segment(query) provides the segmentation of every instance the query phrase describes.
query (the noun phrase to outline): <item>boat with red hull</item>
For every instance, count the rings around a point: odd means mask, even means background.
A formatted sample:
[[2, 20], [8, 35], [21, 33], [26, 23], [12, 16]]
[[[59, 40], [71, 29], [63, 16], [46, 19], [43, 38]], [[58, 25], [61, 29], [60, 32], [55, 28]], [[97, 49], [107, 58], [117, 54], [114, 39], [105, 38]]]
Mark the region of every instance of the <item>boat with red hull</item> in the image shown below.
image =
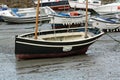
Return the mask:
[[[48, 6], [52, 8], [54, 10], [63, 10], [71, 8], [70, 7], [68, 1], [69, 0], [41, 0], [40, 5], [43, 6]], [[34, 2], [37, 6], [37, 3], [38, 5], [37, 0], [34, 0]]]

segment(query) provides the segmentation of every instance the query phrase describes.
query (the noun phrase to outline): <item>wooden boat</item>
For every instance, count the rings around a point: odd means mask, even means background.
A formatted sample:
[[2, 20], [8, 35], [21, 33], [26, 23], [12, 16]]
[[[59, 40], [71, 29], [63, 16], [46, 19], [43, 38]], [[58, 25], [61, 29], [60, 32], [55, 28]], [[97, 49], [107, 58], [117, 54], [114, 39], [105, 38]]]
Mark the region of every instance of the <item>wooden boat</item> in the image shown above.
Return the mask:
[[[15, 9], [7, 10], [2, 16], [2, 18], [5, 22], [10, 23], [31, 23], [36, 21], [36, 9], [34, 8], [28, 8], [18, 11], [18, 10], [16, 7]], [[48, 21], [47, 22], [51, 19], [47, 16], [50, 14], [54, 14], [56, 12], [54, 11], [49, 7], [47, 5], [46, 7], [42, 7], [41, 10], [41, 14], [38, 16], [42, 19], [39, 19], [39, 21], [46, 21], [44, 22]]]
[[38, 39], [34, 39], [35, 35], [35, 33], [29, 33], [21, 35], [16, 36], [15, 45], [15, 54], [17, 59], [23, 59], [40, 58], [44, 58], [59, 57], [63, 57], [67, 56], [84, 54], [86, 53], [89, 46], [93, 43], [100, 37], [103, 35], [103, 32], [100, 32], [100, 30], [96, 28], [97, 29], [93, 28], [88, 28], [89, 31], [88, 38], [85, 38], [85, 29], [85, 28], [83, 27], [79, 28], [69, 29], [69, 32], [68, 29], [55, 30], [54, 32], [54, 30], [38, 32], [37, 34], [41, 34], [42, 35], [38, 35]]
[[[100, 37], [105, 33], [99, 30], [101, 29], [95, 28], [87, 28], [87, 16], [86, 18], [86, 27], [68, 28], [54, 29], [50, 30], [46, 30], [38, 31], [38, 8], [37, 7], [36, 24], [35, 32], [23, 34], [21, 35], [17, 35], [15, 38], [15, 55], [18, 60], [23, 59], [40, 58], [48, 58], [63, 57], [68, 56], [81, 54], [85, 54], [89, 46], [92, 44]], [[38, 0], [38, 3], [41, 1]], [[38, 7], [40, 5], [36, 6]], [[87, 11], [86, 14], [87, 15]]]
[[[68, 1], [69, 0], [41, 0], [40, 3], [42, 7], [47, 6], [51, 7], [53, 10], [63, 10], [71, 8], [70, 7]], [[37, 4], [37, 1], [39, 0], [34, 0], [34, 3]]]
[[[85, 9], [86, 9], [86, 1], [84, 0], [68, 0], [70, 7], [72, 8]], [[97, 7], [101, 6], [101, 1], [99, 0], [87, 0], [89, 1], [88, 5], [88, 9], [93, 9]]]

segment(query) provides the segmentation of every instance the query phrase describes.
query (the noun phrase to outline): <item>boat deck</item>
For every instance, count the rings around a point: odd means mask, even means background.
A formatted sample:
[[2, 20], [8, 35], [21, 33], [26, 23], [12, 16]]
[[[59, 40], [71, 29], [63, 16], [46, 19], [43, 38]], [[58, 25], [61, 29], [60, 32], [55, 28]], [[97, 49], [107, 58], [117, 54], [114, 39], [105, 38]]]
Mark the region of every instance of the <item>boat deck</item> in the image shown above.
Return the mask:
[[[39, 40], [52, 41], [50, 42], [54, 41], [58, 41], [62, 42], [73, 41], [84, 40], [85, 39], [84, 35], [85, 37], [85, 33], [83, 32], [75, 32], [73, 33], [67, 32], [65, 33], [59, 33], [46, 35], [42, 35], [38, 36], [38, 38]], [[88, 38], [92, 37], [90, 36], [92, 35], [88, 35]]]

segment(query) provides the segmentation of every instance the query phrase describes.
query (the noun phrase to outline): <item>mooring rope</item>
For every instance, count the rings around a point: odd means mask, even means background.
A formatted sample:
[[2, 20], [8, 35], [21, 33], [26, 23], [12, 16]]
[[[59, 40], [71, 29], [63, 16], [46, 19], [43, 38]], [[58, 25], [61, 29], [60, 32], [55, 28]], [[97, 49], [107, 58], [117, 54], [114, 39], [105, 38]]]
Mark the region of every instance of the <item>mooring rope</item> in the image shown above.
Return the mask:
[[107, 33], [105, 34], [115, 41], [119, 43], [120, 43], [120, 41], [114, 38], [110, 35]]

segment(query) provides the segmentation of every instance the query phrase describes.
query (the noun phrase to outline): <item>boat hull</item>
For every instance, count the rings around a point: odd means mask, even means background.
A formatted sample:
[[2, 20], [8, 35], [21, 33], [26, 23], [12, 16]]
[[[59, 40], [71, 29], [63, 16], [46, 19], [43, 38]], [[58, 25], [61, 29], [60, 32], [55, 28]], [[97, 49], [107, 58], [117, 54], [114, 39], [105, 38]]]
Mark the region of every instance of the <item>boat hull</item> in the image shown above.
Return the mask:
[[80, 27], [81, 25], [81, 27], [85, 26], [85, 25], [84, 21], [83, 23], [74, 24], [70, 25], [66, 24], [51, 24], [53, 30], [54, 29], [67, 28], [71, 27], [70, 28]]
[[112, 20], [108, 18], [94, 17], [96, 18], [90, 18], [93, 20], [92, 25], [94, 27], [100, 28], [101, 30], [106, 29], [114, 29], [119, 28], [120, 24], [120, 23], [117, 19], [116, 22], [114, 18], [114, 20]]
[[[61, 42], [63, 41], [55, 42], [57, 41], [53, 42], [55, 41], [50, 42], [52, 41], [48, 42], [50, 41], [39, 40], [24, 38], [25, 37], [29, 36], [29, 37], [34, 35], [34, 33], [28, 33], [30, 34], [26, 34], [21, 36], [16, 36], [15, 41], [15, 53], [16, 57], [18, 60], [25, 59], [46, 58], [64, 57], [66, 56], [85, 54], [88, 49], [88, 47], [96, 41], [99, 37], [103, 35], [103, 33], [101, 33], [98, 35], [94, 37], [88, 39], [82, 40], [69, 41]], [[45, 35], [49, 34], [53, 34], [54, 33], [53, 29], [52, 31], [46, 31], [41, 33], [37, 33], [40, 34]], [[59, 29], [61, 30], [57, 30], [56, 33], [62, 33], [68, 31], [65, 29]], [[94, 33], [96, 34], [96, 30]], [[84, 29], [80, 29], [83, 30], [84, 32]], [[78, 30], [77, 28], [76, 31]], [[72, 29], [71, 31], [73, 31]]]
[[[52, 8], [54, 10], [60, 10], [69, 9], [70, 8], [69, 4], [67, 0], [62, 0], [64, 1], [51, 1], [39, 3], [41, 4], [41, 6], [45, 7], [43, 6], [48, 6]], [[35, 4], [37, 4], [37, 1], [35, 1]]]
[[[71, 8], [86, 9], [86, 2], [84, 1], [79, 1], [69, 0], [69, 4]], [[93, 9], [98, 7], [101, 6], [101, 1], [94, 1], [89, 3], [88, 4], [88, 9]]]
[[[77, 11], [74, 11], [73, 13], [71, 11], [70, 14], [67, 14], [67, 13], [60, 13], [58, 15], [50, 15], [49, 17], [50, 17], [50, 22], [49, 23], [51, 23], [53, 29], [58, 29], [58, 28], [70, 28], [70, 27], [80, 27], [80, 26], [82, 27], [85, 26], [85, 13], [81, 11], [81, 13], [77, 12]], [[90, 18], [90, 15], [88, 15], [88, 19]], [[72, 14], [70, 15], [70, 14]], [[72, 15], [72, 16], [71, 15]]]
[[[36, 13], [35, 8], [31, 7], [33, 8], [15, 8], [8, 10], [7, 10], [4, 12], [2, 12], [2, 16], [1, 16], [4, 21], [10, 23], [31, 23], [36, 22]], [[48, 21], [47, 22], [51, 19], [48, 17], [48, 14], [53, 14], [56, 12], [49, 7], [47, 6], [45, 7], [38, 7], [41, 9], [41, 13], [40, 13], [38, 18], [39, 20], [37, 21], [41, 21], [42, 22], [43, 21], [44, 22]]]
[[[6, 16], [2, 16], [2, 18], [5, 22], [10, 23], [19, 23], [17, 24], [22, 23], [35, 23], [36, 19], [36, 16], [30, 17], [12, 17]], [[46, 21], [48, 21], [46, 22], [50, 21], [50, 18], [47, 16], [39, 16], [39, 20], [37, 21], [44, 21], [42, 22]]]
[[[16, 43], [17, 48], [16, 46], [16, 50], [17, 52], [16, 57], [18, 60], [23, 59], [28, 59], [43, 58], [53, 58], [62, 57], [76, 55], [85, 54], [90, 44], [82, 46], [72, 47], [74, 48], [70, 51], [65, 52], [63, 51], [63, 47], [56, 47], [58, 48], [54, 47], [50, 48], [52, 47], [45, 47], [41, 46], [37, 47], [38, 46], [25, 45], [21, 44], [23, 45], [17, 44]], [[24, 51], [23, 49], [24, 47]]]
[[100, 6], [101, 7], [94, 8], [94, 10], [100, 14], [102, 14], [115, 13], [120, 12], [120, 7], [119, 9], [120, 3], [119, 2], [117, 3], [112, 3]]
[[[81, 15], [73, 16], [65, 16], [61, 15], [63, 16], [59, 15], [51, 15], [50, 18], [51, 18], [50, 23], [53, 24], [64, 24], [69, 25], [74, 24], [85, 23], [85, 15]], [[88, 17], [89, 19], [89, 16]]]

